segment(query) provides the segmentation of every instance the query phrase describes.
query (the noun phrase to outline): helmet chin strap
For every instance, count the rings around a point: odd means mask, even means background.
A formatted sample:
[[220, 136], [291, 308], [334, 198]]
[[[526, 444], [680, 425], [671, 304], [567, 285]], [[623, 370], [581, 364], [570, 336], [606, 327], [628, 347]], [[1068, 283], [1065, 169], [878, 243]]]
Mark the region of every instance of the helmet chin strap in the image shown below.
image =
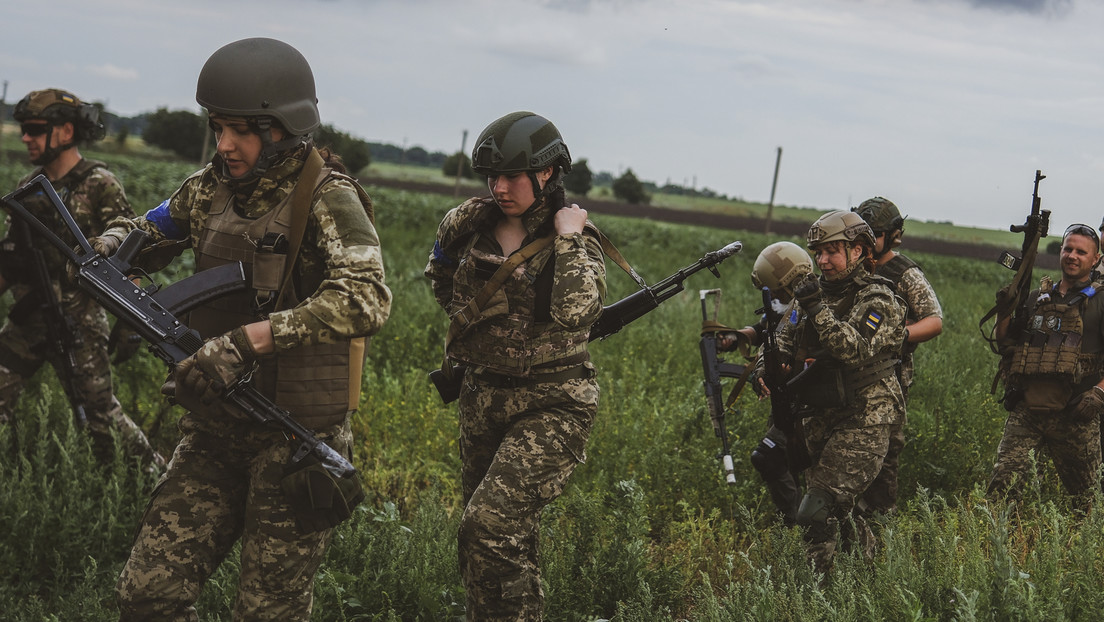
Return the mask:
[[[256, 163], [251, 170], [239, 178], [233, 178], [234, 184], [248, 184], [261, 178], [280, 156], [309, 139], [309, 135], [289, 136], [278, 141], [273, 141], [271, 129], [272, 125], [272, 119], [268, 117], [258, 117], [247, 120], [249, 124], [261, 140], [262, 147]], [[224, 161], [222, 167], [224, 176], [230, 178], [229, 171]]]
[[39, 156], [31, 161], [32, 164], [38, 166], [47, 166], [58, 158], [63, 151], [76, 147], [76, 141], [72, 141], [64, 145], [50, 146], [55, 126], [55, 124], [47, 122], [48, 131], [45, 135], [45, 148]]

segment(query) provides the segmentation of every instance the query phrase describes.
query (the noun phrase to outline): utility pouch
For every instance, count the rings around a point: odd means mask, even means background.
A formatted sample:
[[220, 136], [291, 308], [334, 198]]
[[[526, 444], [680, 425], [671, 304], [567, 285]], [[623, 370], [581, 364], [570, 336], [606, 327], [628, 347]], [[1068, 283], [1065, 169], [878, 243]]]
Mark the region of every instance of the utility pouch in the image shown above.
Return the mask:
[[275, 304], [283, 279], [288, 258], [289, 243], [287, 238], [281, 233], [267, 232], [258, 244], [253, 256], [253, 289], [257, 292], [253, 310], [262, 315], [275, 311]]
[[292, 462], [286, 465], [281, 483], [285, 495], [295, 514], [298, 525], [306, 534], [333, 528], [350, 517], [353, 509], [366, 498], [359, 477], [355, 472], [346, 477], [337, 477], [324, 467], [313, 454], [309, 454], [297, 462]]
[[430, 372], [429, 377], [432, 382], [439, 393], [444, 403], [447, 404], [458, 399], [462, 386], [466, 367], [461, 364], [453, 364], [450, 373], [446, 373], [443, 369], [437, 369]]
[[1056, 412], [1065, 408], [1073, 395], [1073, 388], [1068, 377], [1027, 377], [1022, 379], [1026, 386], [1023, 393], [1024, 404], [1033, 412], [1037, 413]]
[[799, 404], [815, 408], [835, 408], [848, 406], [849, 401], [842, 367], [837, 362], [818, 359], [788, 381], [785, 386], [787, 393], [793, 396], [795, 401]]

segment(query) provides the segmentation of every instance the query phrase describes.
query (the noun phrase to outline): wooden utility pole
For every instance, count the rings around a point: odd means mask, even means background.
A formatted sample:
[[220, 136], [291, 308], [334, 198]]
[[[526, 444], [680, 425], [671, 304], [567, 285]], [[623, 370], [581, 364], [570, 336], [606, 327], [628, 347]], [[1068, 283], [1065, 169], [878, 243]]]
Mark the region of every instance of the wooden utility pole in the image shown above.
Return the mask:
[[454, 197], [459, 197], [460, 180], [462, 175], [465, 158], [466, 139], [469, 131], [463, 130], [461, 147], [457, 159], [457, 164], [455, 180]]
[[3, 84], [2, 93], [0, 93], [0, 167], [4, 166], [5, 154], [3, 143], [4, 124], [6, 115], [6, 96], [8, 85], [8, 81], [4, 79]]
[[773, 217], [773, 212], [774, 202], [782, 153], [782, 148], [780, 145], [777, 150], [776, 162], [774, 172], [766, 221], [765, 228], [765, 234], [771, 234], [771, 225]]

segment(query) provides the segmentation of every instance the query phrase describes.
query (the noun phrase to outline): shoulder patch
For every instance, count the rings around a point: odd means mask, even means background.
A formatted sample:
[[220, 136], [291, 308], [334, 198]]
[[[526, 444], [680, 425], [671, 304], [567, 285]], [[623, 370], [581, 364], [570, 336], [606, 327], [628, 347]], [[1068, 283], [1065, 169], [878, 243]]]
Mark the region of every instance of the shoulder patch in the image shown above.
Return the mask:
[[877, 330], [883, 320], [882, 315], [872, 310], [867, 313], [864, 322], [865, 326], [873, 332]]

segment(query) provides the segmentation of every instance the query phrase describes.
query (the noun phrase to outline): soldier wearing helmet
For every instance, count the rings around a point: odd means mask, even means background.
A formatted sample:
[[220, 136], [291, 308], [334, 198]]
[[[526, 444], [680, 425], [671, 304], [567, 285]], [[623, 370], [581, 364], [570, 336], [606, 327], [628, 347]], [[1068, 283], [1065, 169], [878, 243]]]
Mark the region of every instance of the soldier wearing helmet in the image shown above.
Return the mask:
[[[119, 219], [92, 245], [102, 252], [112, 252], [131, 229], [140, 228], [178, 253], [191, 246], [198, 271], [241, 260], [250, 279], [248, 290], [222, 297], [191, 312], [188, 323], [207, 340], [196, 354], [178, 364], [170, 381], [161, 389], [188, 410], [179, 421], [182, 437], [145, 514], [116, 588], [121, 620], [195, 619], [194, 603], [205, 581], [241, 538], [242, 554], [234, 618], [304, 620], [310, 617], [314, 579], [332, 530], [364, 495], [355, 479], [336, 480], [308, 460], [292, 461], [294, 447], [278, 429], [260, 425], [219, 398], [226, 388], [250, 373], [254, 386], [335, 450], [351, 457], [350, 416], [357, 408], [368, 337], [378, 331], [390, 313], [391, 293], [386, 286], [378, 237], [372, 222], [372, 202], [329, 149], [314, 147], [312, 133], [319, 123], [313, 75], [305, 58], [294, 47], [275, 39], [253, 38], [229, 43], [213, 53], [199, 74], [196, 100], [205, 107], [218, 144], [211, 163], [185, 180], [171, 197], [139, 219]], [[314, 498], [334, 498], [328, 510], [313, 506]]]
[[[813, 264], [807, 251], [792, 242], [784, 241], [770, 244], [761, 251], [753, 265], [751, 279], [756, 288], [769, 290], [772, 309], [763, 309], [763, 315], [758, 323], [735, 331], [718, 333], [718, 349], [724, 351], [738, 348], [745, 353], [750, 350], [749, 346], [758, 346], [765, 341], [764, 331], [771, 329], [772, 323], [768, 321], [768, 314], [780, 318], [779, 322], [797, 322], [798, 313], [793, 295], [793, 288], [796, 283], [813, 272]], [[751, 454], [751, 462], [764, 481], [781, 519], [786, 526], [796, 525], [796, 514], [800, 498], [798, 482], [800, 471], [791, 470], [786, 451], [789, 440], [786, 433], [774, 424], [774, 420], [768, 420], [768, 430]], [[775, 331], [778, 323], [773, 323]]]
[[[914, 377], [913, 353], [919, 343], [935, 338], [942, 332], [942, 309], [934, 290], [917, 263], [895, 250], [902, 240], [904, 219], [893, 202], [883, 197], [872, 197], [853, 209], [871, 228], [875, 236], [875, 273], [893, 282], [896, 292], [906, 303], [905, 336], [899, 373], [902, 391], [907, 404], [908, 393]], [[902, 425], [892, 431], [890, 446], [880, 474], [867, 490], [859, 504], [860, 511], [868, 515], [889, 514], [895, 512], [898, 487], [897, 478], [900, 454], [905, 444], [904, 426], [908, 421], [902, 421]]]
[[[805, 413], [797, 430], [803, 435], [812, 465], [804, 472], [807, 491], [800, 503], [795, 520], [805, 529], [808, 555], [821, 572], [830, 569], [842, 527], [848, 524], [856, 502], [881, 470], [892, 426], [900, 424], [903, 416], [903, 398], [896, 371], [904, 329], [904, 308], [888, 281], [871, 273], [870, 266], [875, 239], [869, 226], [854, 212], [836, 211], [825, 214], [811, 226], [806, 238], [821, 277], [807, 276], [793, 286], [799, 309], [796, 323], [781, 322], [776, 341], [788, 369], [787, 392]], [[873, 535], [860, 517], [855, 517], [859, 533], [854, 535], [868, 555], [873, 553]], [[770, 395], [759, 365], [756, 374], [761, 393]]]
[[597, 407], [599, 389], [587, 348], [590, 327], [600, 314], [605, 293], [605, 266], [598, 234], [579, 205], [564, 206], [562, 177], [570, 168], [570, 154], [557, 128], [547, 119], [531, 112], [515, 112], [495, 120], [479, 135], [472, 154], [473, 170], [486, 177], [491, 196], [471, 199], [450, 211], [442, 220], [426, 270], [437, 301], [452, 319], [446, 344], [446, 360], [461, 364], [466, 370], [459, 400], [464, 511], [459, 526], [458, 549], [469, 620], [541, 620], [543, 601], [537, 554], [540, 510], [559, 495], [574, 468], [585, 459], [585, 448]]
[[[86, 237], [99, 234], [112, 218], [134, 215], [121, 183], [103, 162], [83, 158], [77, 145], [104, 137], [98, 109], [66, 91], [52, 88], [30, 92], [15, 105], [13, 116], [20, 122], [22, 141], [35, 168], [18, 183], [25, 184], [39, 174], [45, 175]], [[72, 371], [57, 366], [58, 375], [72, 374], [68, 398], [83, 405], [96, 455], [106, 462], [114, 456], [115, 437], [122, 441], [125, 453], [137, 456], [149, 470], [163, 466], [164, 460], [153, 451], [144, 433], [124, 412], [114, 393], [108, 338], [112, 331], [106, 312], [66, 277], [66, 262], [59, 252], [45, 247], [42, 254], [65, 318], [74, 328], [76, 338], [70, 353], [73, 359]], [[0, 331], [0, 422], [11, 418], [26, 381], [46, 362], [54, 363], [49, 340], [51, 331], [40, 309], [44, 299], [33, 291], [26, 249], [21, 249], [16, 235], [7, 235], [0, 243], [5, 256], [0, 273], [0, 294], [11, 287], [16, 301]], [[53, 205], [42, 196], [27, 198], [25, 206], [56, 231], [67, 231]], [[13, 227], [26, 226], [16, 222], [9, 222], [9, 234]]]

